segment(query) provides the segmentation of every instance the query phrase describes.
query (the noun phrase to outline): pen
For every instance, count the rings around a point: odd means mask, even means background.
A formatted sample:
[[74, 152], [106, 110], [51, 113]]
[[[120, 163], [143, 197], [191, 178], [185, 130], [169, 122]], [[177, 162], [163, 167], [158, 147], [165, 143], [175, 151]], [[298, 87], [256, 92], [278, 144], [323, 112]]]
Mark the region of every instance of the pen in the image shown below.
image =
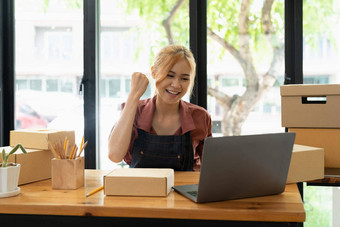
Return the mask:
[[86, 197], [90, 196], [99, 191], [105, 188], [103, 187], [105, 186], [100, 186], [102, 187], [99, 187], [90, 192], [86, 194]]

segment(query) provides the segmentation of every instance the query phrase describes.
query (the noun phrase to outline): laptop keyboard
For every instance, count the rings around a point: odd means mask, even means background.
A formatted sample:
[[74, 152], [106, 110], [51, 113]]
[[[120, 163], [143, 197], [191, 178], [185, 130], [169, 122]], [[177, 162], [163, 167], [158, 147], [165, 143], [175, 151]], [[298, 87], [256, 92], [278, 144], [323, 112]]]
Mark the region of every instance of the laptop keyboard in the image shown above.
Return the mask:
[[188, 191], [187, 193], [191, 195], [196, 197], [198, 193], [198, 191]]

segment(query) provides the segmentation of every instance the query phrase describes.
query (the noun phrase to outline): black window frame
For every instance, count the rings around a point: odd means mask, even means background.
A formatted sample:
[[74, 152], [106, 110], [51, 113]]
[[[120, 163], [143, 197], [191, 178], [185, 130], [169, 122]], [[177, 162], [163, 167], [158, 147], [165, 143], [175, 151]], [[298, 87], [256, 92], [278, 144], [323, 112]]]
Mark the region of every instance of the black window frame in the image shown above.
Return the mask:
[[[85, 154], [85, 168], [90, 169], [96, 169], [99, 165], [98, 154], [99, 148], [98, 144], [99, 132], [99, 57], [99, 17], [100, 1], [84, 0], [84, 73], [82, 81], [82, 89], [84, 97], [84, 133], [86, 140], [88, 140], [87, 152]], [[0, 146], [5, 146], [9, 145], [9, 132], [14, 129], [15, 116], [14, 115], [14, 108], [15, 56], [14, 39], [15, 32], [14, 9], [15, 1], [11, 0], [2, 0], [0, 3], [0, 115]], [[207, 17], [207, 0], [198, 1], [196, 0], [189, 0], [190, 30], [190, 47], [197, 61], [197, 74], [192, 96], [190, 100], [193, 103], [206, 108], [207, 104]], [[302, 0], [285, 0], [285, 80], [284, 84], [303, 84], [302, 61]]]

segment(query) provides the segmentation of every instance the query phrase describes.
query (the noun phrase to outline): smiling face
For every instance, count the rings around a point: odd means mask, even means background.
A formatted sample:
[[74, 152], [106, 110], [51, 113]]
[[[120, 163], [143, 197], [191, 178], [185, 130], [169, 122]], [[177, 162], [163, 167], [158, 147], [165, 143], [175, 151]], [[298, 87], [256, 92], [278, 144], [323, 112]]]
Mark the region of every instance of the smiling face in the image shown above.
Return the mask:
[[[156, 57], [153, 65], [151, 69], [152, 73], [152, 77], [156, 80], [156, 86], [170, 75], [176, 74], [181, 75], [181, 73], [174, 71], [175, 64], [179, 63], [183, 60], [186, 61], [186, 64], [180, 63], [189, 67], [189, 72], [190, 78], [188, 78], [190, 81], [188, 90], [190, 95], [193, 88], [195, 76], [196, 65], [194, 57], [191, 51], [187, 47], [180, 45], [173, 44], [167, 46], [160, 50]], [[169, 74], [170, 70], [173, 72]], [[156, 90], [156, 94], [159, 92]]]
[[156, 81], [157, 97], [163, 102], [169, 104], [178, 104], [181, 99], [187, 92], [190, 86], [191, 76], [191, 70], [190, 66], [188, 62], [184, 57], [174, 64], [172, 68], [171, 68], [166, 76], [160, 81]]

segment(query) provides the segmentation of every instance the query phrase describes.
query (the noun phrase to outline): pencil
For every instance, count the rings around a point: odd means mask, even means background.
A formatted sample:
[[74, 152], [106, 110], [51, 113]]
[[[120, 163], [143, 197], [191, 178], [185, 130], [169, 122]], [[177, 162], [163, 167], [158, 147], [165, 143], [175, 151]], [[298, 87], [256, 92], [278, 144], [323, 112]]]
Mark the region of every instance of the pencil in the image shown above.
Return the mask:
[[105, 188], [103, 187], [105, 186], [100, 186], [102, 187], [99, 187], [90, 192], [86, 194], [86, 197], [90, 196], [99, 191]]
[[49, 144], [53, 153], [54, 153], [57, 158], [57, 159], [61, 159], [60, 158], [55, 149], [51, 143], [52, 142], [48, 141]]
[[68, 137], [65, 137], [64, 146], [64, 152], [66, 150], [67, 138]]
[[79, 149], [80, 151], [82, 149], [84, 142], [84, 137], [83, 135]]
[[76, 146], [75, 144], [72, 149], [71, 153], [69, 157], [69, 159], [73, 159], [73, 156]]
[[[67, 159], [68, 152], [69, 144], [69, 140], [67, 140], [66, 145], [66, 149], [64, 149], [65, 155], [65, 159]], [[65, 147], [65, 146], [64, 145], [64, 147]]]
[[63, 153], [64, 154], [62, 143], [60, 140], [59, 140], [57, 144], [55, 144], [57, 150], [56, 150], [61, 158], [62, 159], [64, 159]]
[[85, 148], [88, 142], [87, 140], [84, 144], [85, 145], [81, 148], [77, 157], [81, 157], [80, 156], [82, 152]]
[[75, 159], [77, 157], [77, 153], [78, 149], [77, 145], [75, 145], [75, 149], [74, 154], [72, 158]]

